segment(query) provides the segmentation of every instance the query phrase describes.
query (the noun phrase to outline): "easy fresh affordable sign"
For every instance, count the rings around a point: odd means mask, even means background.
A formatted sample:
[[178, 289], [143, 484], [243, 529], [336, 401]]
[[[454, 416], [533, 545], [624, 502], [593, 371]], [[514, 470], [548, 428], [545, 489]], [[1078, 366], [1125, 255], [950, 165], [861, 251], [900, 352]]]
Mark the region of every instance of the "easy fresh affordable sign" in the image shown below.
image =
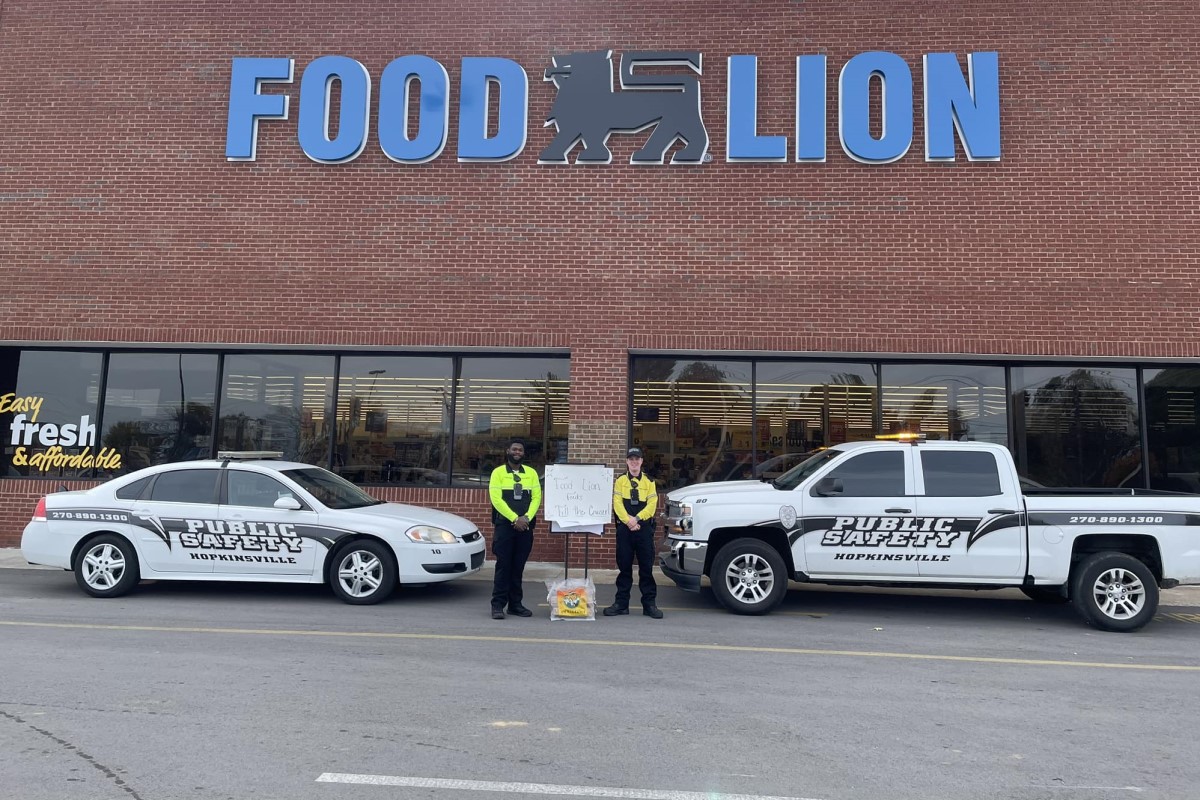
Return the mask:
[[[459, 162], [506, 161], [523, 154], [530, 117], [528, 73], [518, 62], [502, 57], [468, 57], [461, 60], [456, 102], [446, 66], [427, 55], [406, 55], [389, 62], [376, 81], [361, 62], [343, 55], [328, 55], [313, 60], [303, 70], [298, 93], [297, 138], [301, 149], [312, 161], [335, 164], [354, 160], [368, 147], [372, 106], [377, 110], [376, 143], [388, 158], [400, 164], [423, 163], [439, 157], [447, 146], [451, 107], [457, 113], [457, 158]], [[542, 77], [556, 87], [556, 97], [543, 120], [557, 129], [552, 143], [537, 155], [541, 164], [579, 164], [611, 164], [607, 141], [612, 134], [651, 133], [630, 163], [663, 165], [666, 153], [678, 142], [670, 164], [698, 164], [710, 161], [708, 129], [700, 108], [704, 56], [698, 51], [626, 51], [616, 61], [612, 51], [599, 50], [555, 55]], [[901, 56], [876, 50], [856, 55], [842, 65], [832, 89], [826, 55], [802, 55], [795, 57], [794, 134], [761, 135], [758, 124], [758, 56], [733, 54], [727, 58], [725, 118], [726, 162], [825, 162], [828, 151], [827, 136], [830, 93], [834, 93], [839, 145], [848, 158], [868, 164], [885, 164], [904, 158], [911, 146], [918, 116], [912, 68]], [[954, 161], [959, 144], [968, 161], [1000, 160], [1000, 101], [998, 53], [968, 52], [965, 73], [955, 52], [925, 54], [920, 107], [927, 161]], [[259, 122], [288, 120], [291, 93], [274, 85], [292, 83], [296, 65], [292, 58], [236, 58], [232, 60], [225, 155], [229, 161], [255, 161]], [[871, 95], [875, 81], [882, 98], [877, 137], [872, 134]], [[409, 120], [410, 98], [419, 91], [418, 119]], [[333, 100], [335, 84], [340, 90], [336, 107]]]
[[[14, 467], [27, 467], [32, 471], [45, 472], [59, 468], [82, 469], [98, 468], [108, 470], [121, 469], [121, 455], [111, 448], [103, 448], [93, 453], [97, 435], [96, 424], [85, 414], [76, 422], [52, 422], [39, 419], [45, 400], [43, 396], [19, 396], [14, 393], [0, 394], [0, 414], [12, 413], [9, 444], [15, 446], [11, 462]], [[68, 453], [64, 450], [68, 448], [82, 447], [80, 452]], [[47, 448], [31, 454], [31, 449]]]

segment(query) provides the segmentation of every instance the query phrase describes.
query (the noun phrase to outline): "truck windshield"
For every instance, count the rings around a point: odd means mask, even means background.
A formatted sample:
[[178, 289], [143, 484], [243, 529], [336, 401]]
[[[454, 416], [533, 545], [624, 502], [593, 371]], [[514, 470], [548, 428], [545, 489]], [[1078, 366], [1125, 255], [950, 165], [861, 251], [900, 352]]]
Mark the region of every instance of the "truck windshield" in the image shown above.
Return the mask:
[[384, 501], [377, 500], [364, 492], [352, 483], [324, 469], [315, 467], [301, 469], [285, 470], [281, 472], [296, 482], [329, 509], [351, 509], [380, 504]]
[[839, 450], [830, 449], [818, 452], [772, 481], [774, 488], [782, 490], [792, 490], [816, 471], [843, 453]]

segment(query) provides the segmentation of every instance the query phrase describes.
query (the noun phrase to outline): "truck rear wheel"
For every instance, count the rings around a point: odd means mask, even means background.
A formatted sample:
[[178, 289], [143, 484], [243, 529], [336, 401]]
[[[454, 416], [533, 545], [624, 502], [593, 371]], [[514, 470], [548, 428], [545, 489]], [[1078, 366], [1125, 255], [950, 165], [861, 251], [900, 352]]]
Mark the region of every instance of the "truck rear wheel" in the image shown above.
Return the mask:
[[1159, 591], [1154, 575], [1146, 564], [1133, 556], [1117, 552], [1102, 552], [1090, 556], [1077, 566], [1072, 575], [1071, 598], [1078, 611], [1088, 624], [1105, 631], [1124, 632], [1135, 631], [1147, 624], [1155, 615], [1159, 600]]
[[743, 537], [726, 544], [717, 554], [713, 561], [709, 577], [714, 593], [723, 606], [734, 613], [744, 615], [763, 615], [775, 608], [783, 599], [787, 591], [788, 577], [784, 560], [776, 549], [761, 540]]

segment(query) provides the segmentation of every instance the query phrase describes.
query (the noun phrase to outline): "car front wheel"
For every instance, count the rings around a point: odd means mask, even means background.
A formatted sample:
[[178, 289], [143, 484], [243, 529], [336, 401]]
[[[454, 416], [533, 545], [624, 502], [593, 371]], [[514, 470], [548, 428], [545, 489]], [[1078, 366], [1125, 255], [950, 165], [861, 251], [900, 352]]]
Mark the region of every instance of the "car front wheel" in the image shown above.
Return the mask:
[[389, 597], [395, 588], [397, 577], [397, 570], [394, 557], [387, 546], [372, 540], [361, 540], [345, 545], [337, 550], [330, 562], [329, 581], [334, 594], [346, 603], [362, 605], [375, 604]]
[[114, 534], [103, 534], [90, 539], [79, 551], [73, 564], [77, 584], [84, 592], [94, 597], [105, 598], [121, 596], [129, 592], [140, 580], [138, 560], [135, 550], [127, 540]]

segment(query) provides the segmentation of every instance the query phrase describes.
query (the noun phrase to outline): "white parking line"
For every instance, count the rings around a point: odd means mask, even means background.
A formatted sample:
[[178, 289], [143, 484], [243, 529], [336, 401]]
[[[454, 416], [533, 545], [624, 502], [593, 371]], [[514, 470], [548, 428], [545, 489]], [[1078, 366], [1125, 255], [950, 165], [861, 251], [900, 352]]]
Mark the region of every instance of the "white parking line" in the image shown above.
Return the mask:
[[581, 797], [620, 798], [627, 800], [725, 800], [817, 800], [813, 798], [788, 797], [710, 792], [700, 792], [585, 786], [505, 782], [333, 773], [325, 773], [316, 778], [317, 782], [363, 785], [389, 786], [534, 795], [555, 795]]

